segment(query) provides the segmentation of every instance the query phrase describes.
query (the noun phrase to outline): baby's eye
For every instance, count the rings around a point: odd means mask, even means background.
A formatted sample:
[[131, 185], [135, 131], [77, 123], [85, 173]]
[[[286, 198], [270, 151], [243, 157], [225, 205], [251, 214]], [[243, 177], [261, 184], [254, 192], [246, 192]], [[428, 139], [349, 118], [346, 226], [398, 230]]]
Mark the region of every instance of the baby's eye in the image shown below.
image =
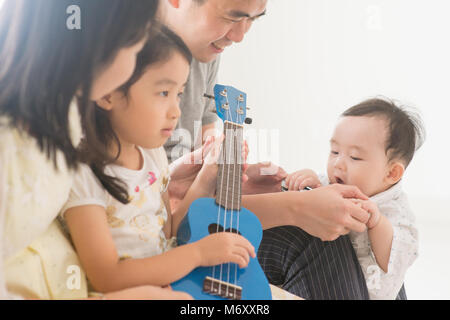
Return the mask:
[[229, 23], [233, 23], [233, 24], [241, 22], [239, 21], [241, 20], [229, 19], [231, 18], [226, 18], [226, 19]]
[[356, 161], [360, 161], [363, 159], [355, 157], [352, 156], [351, 159]]
[[336, 151], [331, 150], [331, 154], [336, 155], [340, 154]]
[[160, 92], [159, 95], [161, 96], [168, 97], [169, 95], [169, 91], [162, 91], [164, 92]]

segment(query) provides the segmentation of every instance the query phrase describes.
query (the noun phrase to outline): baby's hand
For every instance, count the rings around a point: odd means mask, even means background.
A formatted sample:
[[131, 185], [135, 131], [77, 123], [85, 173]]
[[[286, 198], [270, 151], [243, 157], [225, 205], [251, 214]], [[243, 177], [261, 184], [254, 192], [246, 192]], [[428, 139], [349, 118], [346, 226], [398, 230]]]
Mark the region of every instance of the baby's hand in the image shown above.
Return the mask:
[[320, 181], [316, 173], [312, 170], [308, 169], [303, 169], [305, 170], [300, 170], [288, 175], [285, 181], [287, 187], [289, 191], [295, 191], [302, 190], [306, 187], [315, 188], [320, 187], [321, 185]]
[[249, 241], [240, 235], [228, 232], [220, 232], [209, 235], [202, 239], [194, 243], [200, 258], [199, 262], [199, 266], [212, 266], [230, 262], [238, 264], [240, 268], [246, 267], [250, 261], [250, 257], [255, 258], [256, 256], [255, 249]]
[[369, 230], [373, 228], [377, 225], [380, 220], [381, 214], [379, 210], [377, 205], [373, 202], [369, 200], [365, 200], [365, 201], [357, 199], [352, 199], [353, 202], [361, 206], [362, 209], [366, 210], [369, 214], [370, 215], [369, 219], [366, 224], [366, 225]]

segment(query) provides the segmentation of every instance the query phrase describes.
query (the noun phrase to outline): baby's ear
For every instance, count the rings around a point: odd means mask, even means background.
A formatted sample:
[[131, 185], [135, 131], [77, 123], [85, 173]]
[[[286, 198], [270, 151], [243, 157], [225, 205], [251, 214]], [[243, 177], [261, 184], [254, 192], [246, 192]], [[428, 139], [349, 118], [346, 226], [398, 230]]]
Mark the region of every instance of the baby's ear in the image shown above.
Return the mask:
[[101, 108], [107, 111], [108, 111], [112, 110], [113, 106], [112, 100], [112, 96], [111, 94], [107, 94], [102, 98], [96, 101], [96, 104]]
[[396, 161], [391, 162], [389, 166], [389, 170], [388, 174], [386, 178], [389, 184], [394, 184], [398, 182], [402, 177], [404, 173], [405, 169], [405, 168], [404, 164], [400, 161], [394, 160]]

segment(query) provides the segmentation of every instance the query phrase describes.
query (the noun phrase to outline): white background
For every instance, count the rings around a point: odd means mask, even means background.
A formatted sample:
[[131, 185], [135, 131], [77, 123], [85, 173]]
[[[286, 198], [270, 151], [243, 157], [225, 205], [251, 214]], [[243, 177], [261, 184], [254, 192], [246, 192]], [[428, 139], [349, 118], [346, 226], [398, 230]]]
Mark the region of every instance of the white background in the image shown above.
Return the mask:
[[[382, 95], [395, 99], [414, 108], [421, 114], [427, 130], [426, 142], [416, 155], [407, 171], [403, 182], [416, 214], [420, 236], [419, 258], [408, 272], [405, 285], [409, 299], [450, 299], [450, 267], [449, 246], [450, 217], [447, 203], [450, 197], [448, 161], [450, 154], [450, 89], [450, 0], [268, 0], [267, 15], [255, 23], [243, 42], [230, 48], [223, 54], [219, 82], [234, 86], [248, 93], [249, 116], [253, 118], [253, 124], [248, 126], [251, 161], [273, 160], [289, 172], [303, 168], [311, 168], [325, 173], [331, 133], [340, 113], [367, 98]], [[268, 133], [278, 142], [277, 146], [266, 138]], [[260, 145], [266, 145], [270, 153], [263, 150]]]

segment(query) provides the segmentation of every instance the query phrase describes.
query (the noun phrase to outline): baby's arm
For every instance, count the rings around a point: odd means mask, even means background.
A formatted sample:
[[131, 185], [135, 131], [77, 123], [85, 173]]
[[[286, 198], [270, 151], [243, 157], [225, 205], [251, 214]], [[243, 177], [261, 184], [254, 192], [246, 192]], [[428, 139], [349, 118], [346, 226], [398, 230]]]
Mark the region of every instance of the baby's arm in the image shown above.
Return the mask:
[[369, 212], [371, 216], [367, 223], [368, 234], [374, 256], [379, 267], [386, 273], [388, 272], [388, 268], [391, 249], [393, 236], [393, 229], [390, 221], [382, 214], [375, 203], [369, 200], [365, 201], [357, 201], [361, 204], [362, 208]]
[[405, 199], [401, 198], [393, 203], [383, 204], [383, 207], [377, 208], [381, 214], [377, 217], [377, 210], [371, 209], [374, 213], [368, 223], [368, 232], [371, 248], [371, 255], [366, 257], [357, 255], [366, 278], [371, 299], [395, 299], [404, 281], [405, 274], [417, 257], [417, 231], [414, 221], [414, 217], [410, 211]]
[[196, 267], [214, 265], [230, 262], [237, 263], [241, 267], [247, 266], [250, 256], [255, 257], [254, 248], [246, 239], [236, 234], [224, 233], [219, 233], [208, 236], [196, 242], [178, 247], [161, 254], [149, 258], [120, 260], [108, 225], [106, 213], [104, 207], [93, 205], [74, 207], [65, 212], [65, 218], [78, 254], [89, 279], [95, 289], [101, 292], [109, 292], [146, 284], [161, 286], [165, 286], [185, 276]]

